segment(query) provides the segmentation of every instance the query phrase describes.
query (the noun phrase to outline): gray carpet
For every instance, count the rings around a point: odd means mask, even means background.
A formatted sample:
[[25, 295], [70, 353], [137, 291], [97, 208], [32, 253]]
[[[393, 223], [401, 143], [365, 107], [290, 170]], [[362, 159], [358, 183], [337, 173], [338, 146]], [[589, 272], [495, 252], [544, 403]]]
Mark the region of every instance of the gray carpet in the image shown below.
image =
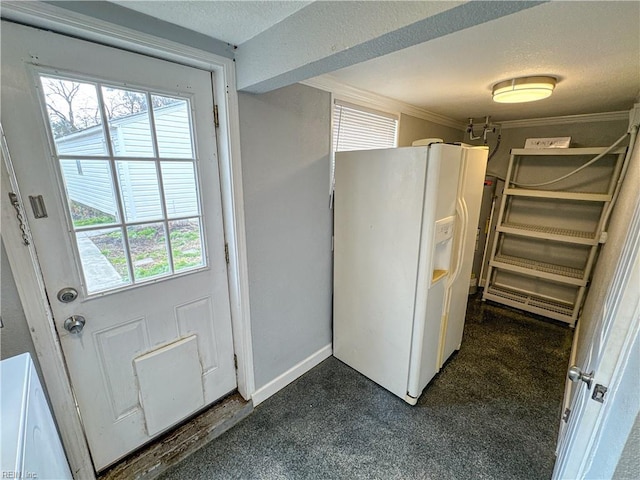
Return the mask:
[[165, 473], [161, 479], [457, 479], [550, 479], [553, 467], [555, 444], [572, 332], [568, 328], [488, 304], [471, 298], [462, 349], [454, 355], [426, 389], [415, 407], [410, 406], [332, 357], [257, 407], [254, 413], [235, 427]]

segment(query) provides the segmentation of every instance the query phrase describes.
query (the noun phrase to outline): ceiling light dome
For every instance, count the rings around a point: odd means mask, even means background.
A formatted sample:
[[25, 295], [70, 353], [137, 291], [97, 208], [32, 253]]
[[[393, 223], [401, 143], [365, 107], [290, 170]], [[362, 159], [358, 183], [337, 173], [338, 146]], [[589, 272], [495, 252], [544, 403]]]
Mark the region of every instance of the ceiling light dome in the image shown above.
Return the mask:
[[492, 93], [494, 101], [500, 103], [522, 103], [540, 100], [549, 97], [552, 93], [556, 84], [556, 78], [548, 76], [533, 76], [529, 77], [521, 77], [497, 83], [493, 87]]

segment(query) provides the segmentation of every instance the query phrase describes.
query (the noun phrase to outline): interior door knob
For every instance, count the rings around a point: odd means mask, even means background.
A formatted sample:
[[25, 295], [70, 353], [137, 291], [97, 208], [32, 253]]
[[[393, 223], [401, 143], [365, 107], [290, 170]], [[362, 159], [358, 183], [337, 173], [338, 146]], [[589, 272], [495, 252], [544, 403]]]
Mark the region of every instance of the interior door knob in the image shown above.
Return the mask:
[[594, 376], [594, 372], [589, 373], [587, 374], [582, 371], [578, 366], [574, 365], [569, 368], [568, 373], [568, 378], [573, 382], [577, 382], [581, 380], [587, 384], [588, 389], [590, 389]]
[[81, 316], [77, 315], [73, 315], [65, 320], [64, 324], [64, 328], [68, 331], [74, 334], [79, 334], [82, 330], [86, 322], [85, 318]]

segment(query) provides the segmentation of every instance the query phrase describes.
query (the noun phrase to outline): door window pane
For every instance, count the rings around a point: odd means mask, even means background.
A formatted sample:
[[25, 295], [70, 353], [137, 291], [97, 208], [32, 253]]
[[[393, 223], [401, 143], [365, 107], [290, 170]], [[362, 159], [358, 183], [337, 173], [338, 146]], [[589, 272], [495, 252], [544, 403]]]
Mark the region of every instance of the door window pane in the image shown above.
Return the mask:
[[70, 212], [74, 227], [84, 227], [117, 223], [118, 219], [117, 208], [111, 175], [110, 164], [108, 160], [89, 160], [80, 159], [76, 160], [60, 160], [60, 165], [65, 185]]
[[127, 232], [133, 267], [135, 280], [140, 281], [148, 280], [170, 273], [169, 260], [167, 249], [166, 235], [163, 223], [154, 223], [128, 227]]
[[159, 154], [160, 158], [194, 158], [193, 152], [189, 102], [184, 99], [156, 95], [152, 95], [152, 99], [154, 111], [154, 117]]
[[145, 93], [103, 86], [102, 91], [106, 114], [109, 124], [109, 128], [114, 157], [154, 157], [147, 98]]
[[120, 287], [131, 284], [127, 263], [127, 256], [124, 248], [122, 232], [120, 228], [111, 228], [76, 232], [76, 239], [88, 292], [93, 293]]
[[174, 265], [174, 270], [177, 272], [203, 266], [202, 243], [202, 239], [199, 218], [173, 221], [168, 222], [170, 234], [171, 246]]
[[44, 101], [46, 106], [49, 122], [58, 155], [105, 156], [107, 151], [96, 88], [94, 84], [69, 79], [41, 76]]
[[[44, 106], [55, 143], [61, 175], [88, 295], [90, 295], [198, 269], [206, 266], [206, 254], [195, 160], [195, 149], [192, 131], [192, 111], [188, 99], [156, 94], [152, 92], [108, 85], [99, 80], [91, 81], [74, 79], [70, 73], [61, 76], [41, 73]], [[107, 130], [112, 144], [106, 144]]]
[[162, 162], [161, 166], [166, 208], [168, 218], [194, 216], [199, 214], [197, 187], [193, 162]]
[[127, 222], [136, 222], [163, 219], [162, 210], [156, 163], [152, 161], [116, 161], [117, 171], [125, 218]]

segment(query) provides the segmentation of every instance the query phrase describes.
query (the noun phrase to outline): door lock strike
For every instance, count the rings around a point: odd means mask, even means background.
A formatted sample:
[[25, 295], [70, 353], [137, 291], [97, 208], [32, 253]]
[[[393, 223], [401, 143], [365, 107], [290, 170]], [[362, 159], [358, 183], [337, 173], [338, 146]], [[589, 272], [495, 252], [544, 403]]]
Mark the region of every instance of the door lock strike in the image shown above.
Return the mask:
[[604, 386], [600, 384], [596, 384], [591, 398], [596, 401], [600, 403], [604, 403], [604, 397], [608, 389]]

